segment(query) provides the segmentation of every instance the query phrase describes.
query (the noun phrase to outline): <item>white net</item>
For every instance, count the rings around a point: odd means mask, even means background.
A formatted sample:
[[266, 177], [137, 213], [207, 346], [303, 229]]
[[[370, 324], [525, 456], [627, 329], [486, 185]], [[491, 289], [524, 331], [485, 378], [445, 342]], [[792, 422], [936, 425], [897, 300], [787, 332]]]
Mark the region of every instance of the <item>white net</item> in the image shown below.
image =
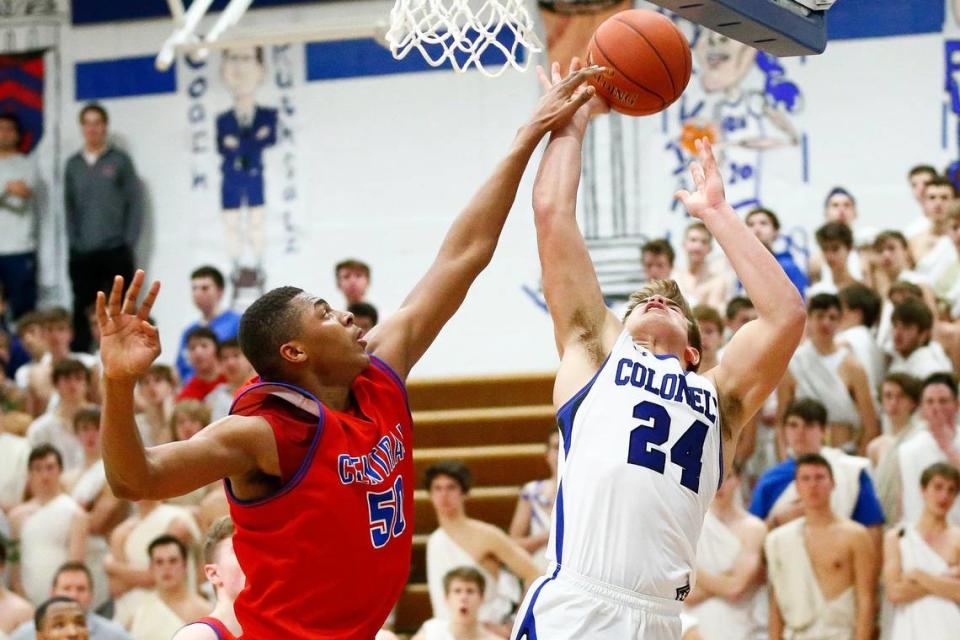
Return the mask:
[[474, 66], [487, 76], [499, 76], [508, 66], [523, 71], [529, 64], [532, 53], [543, 51], [543, 47], [535, 32], [534, 23], [525, 5], [526, 0], [396, 0], [386, 38], [393, 56], [399, 61], [416, 48], [431, 66], [439, 66], [449, 62], [456, 71], [464, 71]]

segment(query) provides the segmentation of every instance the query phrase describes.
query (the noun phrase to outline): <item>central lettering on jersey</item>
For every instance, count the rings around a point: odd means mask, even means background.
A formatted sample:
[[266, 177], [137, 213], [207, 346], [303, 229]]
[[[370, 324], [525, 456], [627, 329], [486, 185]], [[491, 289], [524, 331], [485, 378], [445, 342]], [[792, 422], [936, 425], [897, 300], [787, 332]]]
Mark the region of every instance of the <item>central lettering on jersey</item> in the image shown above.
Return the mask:
[[379, 484], [389, 477], [405, 456], [405, 449], [401, 434], [401, 424], [395, 426], [396, 433], [391, 432], [383, 436], [369, 453], [356, 456], [344, 452], [338, 456], [338, 471], [341, 482], [345, 485], [356, 483], [375, 485]]
[[710, 391], [700, 387], [688, 385], [685, 375], [674, 373], [662, 374], [654, 369], [627, 358], [622, 358], [617, 364], [614, 383], [619, 386], [631, 386], [643, 389], [666, 400], [683, 403], [706, 418], [712, 423], [716, 423], [717, 409], [717, 401]]

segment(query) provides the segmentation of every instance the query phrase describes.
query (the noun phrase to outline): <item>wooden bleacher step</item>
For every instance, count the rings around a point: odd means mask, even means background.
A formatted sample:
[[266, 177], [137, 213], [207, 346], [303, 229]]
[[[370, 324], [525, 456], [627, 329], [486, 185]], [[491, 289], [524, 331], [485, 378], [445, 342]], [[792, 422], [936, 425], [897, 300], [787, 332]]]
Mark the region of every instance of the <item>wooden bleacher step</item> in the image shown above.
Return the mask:
[[520, 486], [531, 479], [549, 476], [549, 469], [545, 459], [546, 442], [538, 444], [522, 444], [487, 446], [416, 449], [414, 456], [415, 474], [419, 485], [423, 486], [424, 474], [427, 467], [436, 462], [447, 460], [459, 460], [468, 466], [472, 474], [475, 487], [486, 487], [508, 485]]
[[457, 409], [418, 411], [413, 414], [415, 429], [414, 442], [417, 449], [430, 447], [456, 447], [545, 442], [550, 432], [556, 429], [556, 417], [552, 405], [534, 405], [530, 406]]
[[410, 380], [407, 387], [410, 404], [413, 410], [436, 410], [478, 407], [496, 407], [551, 404], [555, 372], [544, 373], [462, 377], [439, 379]]

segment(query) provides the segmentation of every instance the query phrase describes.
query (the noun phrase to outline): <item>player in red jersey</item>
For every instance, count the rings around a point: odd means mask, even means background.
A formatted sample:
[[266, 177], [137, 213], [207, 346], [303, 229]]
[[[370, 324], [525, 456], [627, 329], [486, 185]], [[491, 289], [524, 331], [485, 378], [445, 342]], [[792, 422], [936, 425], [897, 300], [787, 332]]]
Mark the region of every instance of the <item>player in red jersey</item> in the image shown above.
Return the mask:
[[144, 449], [134, 421], [134, 385], [160, 352], [159, 336], [147, 320], [160, 288], [154, 281], [139, 308], [136, 302], [144, 284], [144, 272], [137, 272], [124, 300], [119, 276], [108, 298], [100, 292], [97, 302], [105, 394], [102, 427], [103, 454], [108, 481], [116, 496], [132, 500], [169, 498], [225, 478], [235, 527], [234, 547], [248, 581], [234, 606], [245, 637], [261, 640], [286, 638], [371, 640], [400, 596], [409, 573], [413, 526], [412, 428], [403, 380], [462, 302], [469, 287], [490, 260], [529, 158], [544, 135], [565, 125], [594, 92], [583, 80], [599, 71], [594, 67], [573, 73], [543, 96], [528, 123], [521, 127], [508, 154], [452, 225], [432, 266], [394, 315], [361, 339], [351, 314], [332, 309], [328, 303], [290, 286], [264, 294], [245, 312], [240, 325], [240, 346], [262, 381], [240, 391], [230, 415], [204, 429], [189, 440]]

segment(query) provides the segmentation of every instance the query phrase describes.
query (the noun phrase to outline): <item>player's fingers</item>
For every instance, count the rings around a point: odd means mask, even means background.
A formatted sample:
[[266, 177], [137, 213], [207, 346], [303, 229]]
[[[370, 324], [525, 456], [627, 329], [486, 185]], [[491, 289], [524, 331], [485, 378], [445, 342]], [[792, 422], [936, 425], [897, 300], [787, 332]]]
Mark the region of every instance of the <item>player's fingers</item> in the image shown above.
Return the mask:
[[563, 78], [560, 70], [560, 66], [559, 62], [554, 61], [551, 66], [551, 73], [552, 79], [554, 84], [561, 82]]
[[704, 172], [702, 166], [696, 161], [691, 163], [690, 168], [690, 172], [696, 186], [698, 190], [702, 188], [705, 181], [704, 176]]
[[106, 310], [106, 294], [102, 291], [98, 291], [96, 298], [96, 313], [98, 324], [101, 329], [106, 326], [109, 321]]
[[560, 83], [561, 91], [567, 96], [572, 95], [581, 84], [589, 77], [595, 74], [597, 72], [591, 70], [597, 69], [597, 67], [587, 67], [571, 73]]
[[673, 196], [675, 200], [679, 200], [686, 206], [687, 200], [690, 196], [689, 192], [685, 190], [680, 190], [676, 192]]
[[135, 273], [126, 294], [123, 305], [122, 313], [132, 315], [136, 313], [136, 301], [139, 296], [141, 290], [145, 275], [143, 271], [138, 269]]
[[569, 70], [571, 72], [577, 72], [583, 68], [583, 64], [579, 57], [572, 57]]
[[113, 285], [110, 292], [108, 303], [108, 315], [111, 317], [115, 317], [119, 315], [121, 310], [120, 307], [122, 292], [124, 281], [123, 276], [117, 275], [114, 279]]
[[583, 87], [572, 96], [571, 101], [574, 105], [574, 109], [577, 109], [587, 103], [596, 93], [596, 89], [592, 85], [588, 85]]
[[550, 90], [553, 87], [550, 81], [547, 77], [543, 67], [538, 65], [536, 69], [538, 78], [542, 88], [546, 91]]
[[701, 162], [706, 173], [713, 173], [716, 169], [716, 161], [710, 141], [706, 136], [701, 139]]
[[160, 281], [155, 280], [151, 285], [137, 313], [138, 318], [143, 321], [149, 321], [150, 313], [159, 293], [160, 287], [161, 286]]

